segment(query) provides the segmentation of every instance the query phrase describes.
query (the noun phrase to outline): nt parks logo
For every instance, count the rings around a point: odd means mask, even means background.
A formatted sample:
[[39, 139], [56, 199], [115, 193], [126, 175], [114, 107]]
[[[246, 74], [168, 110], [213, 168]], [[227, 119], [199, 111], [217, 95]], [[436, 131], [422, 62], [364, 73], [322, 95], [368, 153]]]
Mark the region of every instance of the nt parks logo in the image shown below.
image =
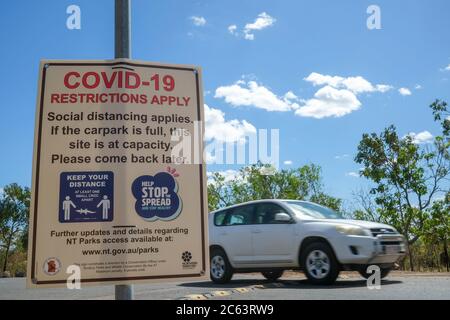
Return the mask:
[[187, 251], [184, 251], [181, 256], [183, 269], [192, 269], [196, 267], [198, 262], [192, 261], [193, 257], [191, 252]]

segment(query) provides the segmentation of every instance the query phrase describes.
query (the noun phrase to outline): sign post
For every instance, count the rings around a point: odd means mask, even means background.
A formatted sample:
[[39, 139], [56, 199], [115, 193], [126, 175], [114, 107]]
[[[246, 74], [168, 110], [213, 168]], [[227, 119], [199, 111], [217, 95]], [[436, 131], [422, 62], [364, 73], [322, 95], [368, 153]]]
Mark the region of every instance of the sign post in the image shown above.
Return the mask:
[[[43, 60], [40, 65], [33, 162], [32, 198], [31, 205], [27, 281], [27, 287], [65, 287], [70, 276], [68, 270], [79, 269], [81, 285], [98, 284], [115, 285], [116, 299], [133, 299], [133, 283], [206, 278], [209, 260], [208, 255], [206, 175], [203, 157], [204, 111], [200, 68], [195, 66], [153, 63], [120, 58], [115, 60], [82, 61]], [[116, 56], [129, 55], [129, 43], [125, 41], [127, 49], [116, 43]], [[123, 11], [129, 16], [128, 1], [117, 0], [116, 4], [127, 6]]]
[[131, 58], [131, 47], [130, 43], [131, 33], [131, 15], [130, 0], [115, 0], [115, 58]]
[[[131, 33], [130, 18], [131, 14], [130, 5], [130, 0], [115, 0], [115, 58], [126, 58], [131, 59], [131, 48], [130, 39]], [[134, 296], [134, 289], [132, 285], [115, 285], [115, 300], [133, 300]]]

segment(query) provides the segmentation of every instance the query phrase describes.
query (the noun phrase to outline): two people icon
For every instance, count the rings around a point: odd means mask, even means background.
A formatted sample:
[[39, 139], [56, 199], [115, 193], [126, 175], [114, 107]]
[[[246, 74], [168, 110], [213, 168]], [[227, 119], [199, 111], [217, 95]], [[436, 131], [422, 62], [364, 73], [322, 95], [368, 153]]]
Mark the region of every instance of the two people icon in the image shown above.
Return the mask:
[[[65, 199], [62, 204], [62, 208], [64, 211], [64, 221], [70, 221], [71, 210], [72, 206], [75, 210], [76, 206], [69, 197], [71, 196], [66, 196]], [[110, 201], [107, 195], [104, 195], [102, 200], [97, 204], [96, 208], [102, 207], [102, 219], [107, 221], [108, 217], [108, 213], [111, 206]], [[85, 209], [79, 209], [81, 210], [77, 210], [77, 212], [86, 214], [89, 213], [95, 213]]]

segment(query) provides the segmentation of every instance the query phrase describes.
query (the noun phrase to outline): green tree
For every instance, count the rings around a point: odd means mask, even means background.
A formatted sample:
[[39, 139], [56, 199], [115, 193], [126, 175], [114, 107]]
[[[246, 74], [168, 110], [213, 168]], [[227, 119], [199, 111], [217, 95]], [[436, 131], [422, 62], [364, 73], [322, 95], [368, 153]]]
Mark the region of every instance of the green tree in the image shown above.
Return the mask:
[[379, 213], [379, 209], [375, 203], [374, 196], [371, 192], [361, 188], [358, 192], [353, 192], [353, 197], [355, 200], [357, 205], [357, 209], [350, 213], [350, 217], [354, 219], [371, 221], [383, 223], [389, 223], [383, 220], [384, 217]]
[[[395, 226], [406, 238], [409, 246], [414, 244], [423, 233], [424, 226], [429, 216], [429, 211], [436, 196], [447, 191], [444, 186], [446, 178], [450, 171], [449, 140], [448, 131], [444, 126], [442, 135], [435, 137], [432, 147], [422, 146], [416, 143], [411, 136], [400, 138], [395, 127], [391, 125], [381, 133], [364, 134], [358, 146], [358, 152], [355, 158], [356, 162], [364, 166], [361, 175], [373, 181], [376, 186], [369, 191], [374, 197], [375, 203], [380, 207], [376, 210], [380, 219]], [[437, 100], [430, 106], [437, 121], [447, 113], [447, 103]], [[409, 249], [410, 267], [414, 271], [412, 254]], [[448, 122], [442, 121], [443, 125]]]
[[209, 211], [213, 211], [221, 207], [229, 206], [229, 205], [233, 204], [233, 194], [231, 188], [225, 180], [225, 176], [215, 171], [209, 179], [207, 188], [208, 192], [208, 207]]
[[450, 112], [447, 107], [448, 107], [447, 102], [440, 100], [435, 100], [430, 106], [433, 112], [434, 120], [440, 122], [441, 125], [443, 130], [443, 136], [448, 138], [450, 135]]
[[447, 272], [450, 271], [449, 259], [449, 255], [448, 244], [450, 240], [450, 191], [444, 200], [435, 201], [432, 206], [430, 210], [430, 219], [426, 220], [424, 231], [426, 241], [432, 244], [442, 244], [444, 260], [446, 265]]
[[241, 168], [234, 179], [226, 181], [224, 176], [218, 173], [214, 173], [210, 178], [208, 186], [208, 195], [209, 209], [213, 210], [230, 205], [258, 199], [287, 199], [310, 200], [320, 204], [328, 206], [339, 211], [341, 204], [341, 200], [328, 195], [323, 192], [323, 185], [321, 181], [321, 168], [315, 164], [306, 165], [296, 169], [282, 170], [276, 170], [269, 165], [265, 165], [261, 163], [258, 163], [253, 165]]
[[16, 241], [21, 239], [27, 231], [30, 202], [30, 190], [27, 188], [21, 188], [18, 184], [14, 183], [4, 187], [0, 200], [0, 246], [4, 248], [4, 253], [2, 271], [5, 272], [8, 264], [8, 258], [12, 249], [15, 245]]

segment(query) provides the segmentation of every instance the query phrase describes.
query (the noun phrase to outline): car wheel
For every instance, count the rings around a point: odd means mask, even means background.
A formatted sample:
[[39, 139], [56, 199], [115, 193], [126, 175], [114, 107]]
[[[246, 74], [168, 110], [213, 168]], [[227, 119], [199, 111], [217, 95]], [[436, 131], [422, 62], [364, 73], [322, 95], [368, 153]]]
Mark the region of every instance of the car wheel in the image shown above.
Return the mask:
[[210, 277], [212, 281], [216, 283], [223, 284], [229, 282], [233, 276], [233, 272], [232, 268], [224, 251], [219, 249], [214, 249], [211, 251], [210, 266]]
[[[361, 267], [358, 271], [360, 275], [366, 279], [367, 279], [374, 273], [369, 273], [367, 272], [367, 268], [370, 266], [368, 265]], [[387, 277], [391, 270], [391, 268], [380, 268], [380, 275], [381, 279], [385, 279], [383, 278]]]
[[306, 276], [309, 282], [313, 284], [324, 285], [329, 285], [334, 283], [339, 274], [340, 270], [339, 265], [333, 251], [328, 244], [320, 242], [316, 243], [313, 243], [307, 246], [302, 254], [301, 263]]
[[275, 281], [280, 278], [283, 274], [284, 271], [282, 270], [280, 271], [272, 271], [262, 272], [262, 274], [266, 279], [271, 281]]

